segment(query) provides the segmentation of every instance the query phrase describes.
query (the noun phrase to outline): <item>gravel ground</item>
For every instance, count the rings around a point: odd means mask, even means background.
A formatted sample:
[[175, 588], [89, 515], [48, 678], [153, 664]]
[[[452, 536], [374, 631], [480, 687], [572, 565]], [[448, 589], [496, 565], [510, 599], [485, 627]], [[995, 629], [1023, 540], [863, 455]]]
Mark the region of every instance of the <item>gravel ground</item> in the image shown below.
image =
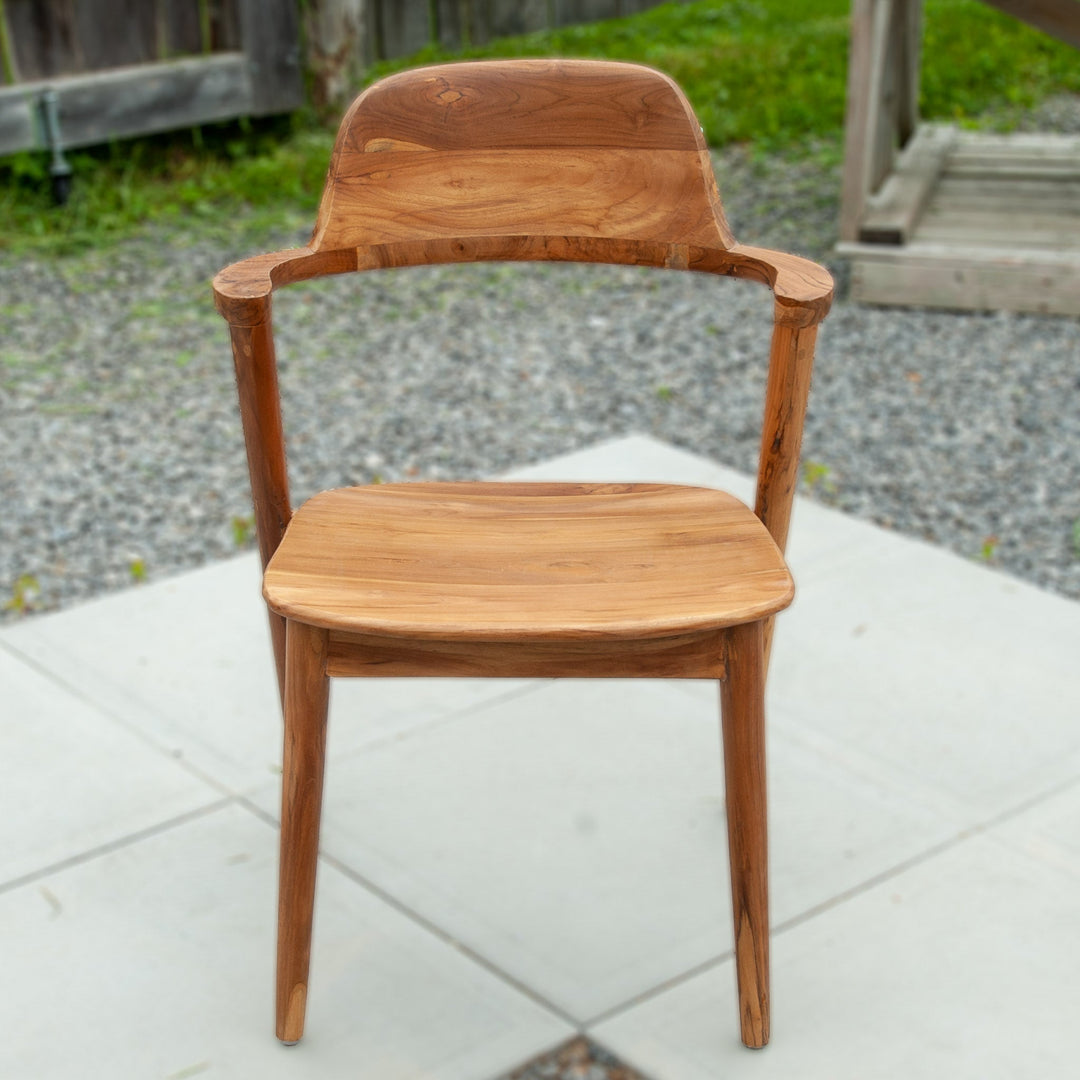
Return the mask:
[[582, 1037], [578, 1037], [554, 1050], [504, 1076], [499, 1080], [647, 1080], [643, 1075], [623, 1064], [602, 1048]]
[[[744, 470], [754, 469], [770, 321], [769, 295], [751, 284], [636, 269], [550, 265], [429, 268], [332, 280], [283, 291], [275, 304], [295, 499], [332, 485], [414, 477], [480, 477], [623, 434], [642, 431]], [[0, 257], [0, 599], [5, 620], [44, 611], [220, 558], [251, 544], [248, 486], [225, 327], [212, 308], [208, 280], [219, 267], [255, 250], [291, 245], [307, 237], [300, 218], [254, 240], [242, 219], [228, 241], [194, 221], [87, 254], [52, 260]], [[840, 299], [822, 331], [804, 446], [812, 498], [994, 565], [1066, 596], [1080, 598], [1080, 319], [869, 308]], [[833, 266], [843, 287], [845, 271], [832, 254], [840, 176], [835, 145], [804, 159], [750, 158], [737, 147], [718, 156], [718, 172], [735, 235], [748, 242], [800, 251]], [[1077, 123], [1076, 100], [1048, 104], [1050, 123], [1064, 130]]]

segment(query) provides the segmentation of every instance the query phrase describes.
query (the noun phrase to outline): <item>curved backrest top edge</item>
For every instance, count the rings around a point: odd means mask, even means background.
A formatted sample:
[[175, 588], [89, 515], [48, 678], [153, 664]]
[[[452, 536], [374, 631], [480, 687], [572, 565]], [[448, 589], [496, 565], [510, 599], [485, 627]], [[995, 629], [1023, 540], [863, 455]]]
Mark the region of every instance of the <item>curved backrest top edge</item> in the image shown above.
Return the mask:
[[386, 77], [364, 90], [346, 113], [339, 130], [335, 151], [370, 152], [386, 149], [447, 150], [591, 148], [619, 148], [649, 150], [705, 150], [701, 128], [680, 88], [665, 74], [643, 65], [612, 61], [569, 59], [517, 59], [450, 63], [409, 70]]

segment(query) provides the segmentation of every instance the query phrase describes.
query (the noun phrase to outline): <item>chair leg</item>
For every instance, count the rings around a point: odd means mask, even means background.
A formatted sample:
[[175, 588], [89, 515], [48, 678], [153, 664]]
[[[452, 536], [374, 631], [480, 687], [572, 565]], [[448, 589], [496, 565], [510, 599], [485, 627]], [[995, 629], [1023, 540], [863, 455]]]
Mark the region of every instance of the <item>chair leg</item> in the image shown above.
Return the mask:
[[324, 767], [329, 680], [326, 674], [327, 635], [324, 630], [289, 620], [286, 632], [286, 663], [285, 722], [280, 849], [276, 1004], [276, 1035], [284, 1044], [297, 1043], [303, 1032], [307, 994]]
[[720, 686], [737, 983], [742, 1041], [749, 1047], [762, 1048], [769, 1040], [769, 941], [764, 706], [763, 625], [759, 622], [733, 627], [725, 631], [725, 676]]

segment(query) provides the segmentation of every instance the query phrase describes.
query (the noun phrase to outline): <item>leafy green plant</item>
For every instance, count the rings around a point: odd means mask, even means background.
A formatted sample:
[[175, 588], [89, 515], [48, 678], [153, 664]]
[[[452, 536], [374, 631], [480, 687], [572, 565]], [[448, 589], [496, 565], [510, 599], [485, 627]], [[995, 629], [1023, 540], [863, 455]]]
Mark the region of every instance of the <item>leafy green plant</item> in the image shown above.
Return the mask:
[[987, 536], [983, 539], [978, 558], [981, 562], [990, 563], [995, 560], [1000, 542], [999, 538], [992, 534]]
[[673, 391], [670, 386], [663, 385], [658, 387], [655, 392], [658, 399], [663, 402], [668, 402], [672, 400], [673, 396]]
[[812, 493], [819, 488], [829, 494], [835, 494], [837, 489], [831, 478], [831, 468], [823, 463], [812, 461], [805, 461], [802, 465], [802, 478], [807, 490]]
[[28, 574], [23, 574], [16, 578], [11, 588], [11, 595], [4, 605], [4, 610], [10, 610], [22, 616], [33, 609], [34, 603], [40, 596], [40, 585], [38, 580], [35, 576]]
[[233, 516], [231, 520], [231, 526], [234, 545], [239, 548], [248, 547], [254, 538], [254, 519], [252, 515], [246, 516]]
[[129, 564], [129, 573], [133, 582], [137, 584], [144, 582], [146, 580], [147, 572], [145, 561], [139, 557], [134, 557]]

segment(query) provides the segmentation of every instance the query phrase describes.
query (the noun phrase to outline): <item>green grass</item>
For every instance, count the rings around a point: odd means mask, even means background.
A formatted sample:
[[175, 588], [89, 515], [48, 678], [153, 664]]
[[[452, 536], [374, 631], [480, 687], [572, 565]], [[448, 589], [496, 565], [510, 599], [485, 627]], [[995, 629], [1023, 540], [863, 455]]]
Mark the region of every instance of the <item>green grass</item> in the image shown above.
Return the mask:
[[158, 221], [228, 238], [243, 228], [262, 236], [292, 210], [314, 208], [324, 180], [334, 134], [304, 114], [260, 122], [235, 122], [68, 153], [76, 177], [70, 202], [63, 208], [53, 206], [45, 154], [23, 153], [0, 162], [0, 219], [6, 223], [0, 238], [0, 248], [61, 253], [83, 249], [128, 235], [145, 222]]
[[[838, 141], [843, 123], [850, 0], [699, 0], [693, 3], [669, 3], [632, 17], [500, 40], [458, 54], [430, 48], [404, 60], [377, 65], [372, 78], [411, 65], [459, 58], [546, 55], [609, 57], [649, 63], [670, 73], [685, 89], [714, 148], [736, 140], [767, 150], [798, 152], [810, 139]], [[308, 113], [283, 120], [222, 125], [71, 154], [76, 177], [72, 200], [64, 210], [51, 207], [44, 154], [24, 154], [0, 163], [0, 219], [6, 223], [0, 246], [35, 250], [70, 250], [125, 235], [146, 221], [200, 222], [203, 229], [265, 228], [290, 210], [313, 211], [327, 163], [333, 133]], [[974, 0], [926, 0], [922, 82], [922, 114], [967, 123], [993, 110], [999, 118], [1055, 92], [1080, 92], [1080, 67], [1076, 51]]]

